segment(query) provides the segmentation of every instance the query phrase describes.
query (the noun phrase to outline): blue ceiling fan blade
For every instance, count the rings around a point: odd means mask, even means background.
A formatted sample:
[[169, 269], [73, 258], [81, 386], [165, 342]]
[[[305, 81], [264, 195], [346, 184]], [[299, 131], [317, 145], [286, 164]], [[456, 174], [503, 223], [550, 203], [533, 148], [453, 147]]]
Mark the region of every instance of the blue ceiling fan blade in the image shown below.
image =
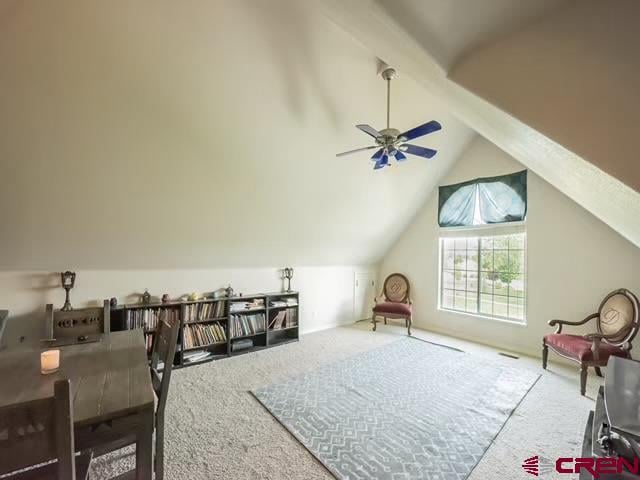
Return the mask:
[[403, 133], [399, 137], [406, 139], [403, 141], [411, 140], [442, 129], [442, 127], [440, 123], [434, 120], [426, 123], [409, 130]]
[[423, 157], [429, 159], [436, 155], [437, 151], [435, 150], [419, 146], [408, 144], [402, 144], [399, 148], [403, 151], [410, 154]]
[[376, 162], [374, 166], [374, 170], [377, 170], [382, 168], [388, 165], [389, 164], [388, 159], [388, 155], [385, 150], [380, 159]]
[[384, 152], [384, 150], [385, 149], [381, 148], [379, 150], [375, 152], [373, 156], [372, 155], [371, 160], [377, 162], [382, 156]]
[[397, 161], [403, 161], [407, 159], [406, 155], [403, 154], [400, 150], [396, 150], [395, 153], [395, 157]]
[[366, 124], [360, 124], [355, 127], [366, 133], [374, 138], [377, 138], [381, 136], [380, 132], [379, 132], [372, 127]]

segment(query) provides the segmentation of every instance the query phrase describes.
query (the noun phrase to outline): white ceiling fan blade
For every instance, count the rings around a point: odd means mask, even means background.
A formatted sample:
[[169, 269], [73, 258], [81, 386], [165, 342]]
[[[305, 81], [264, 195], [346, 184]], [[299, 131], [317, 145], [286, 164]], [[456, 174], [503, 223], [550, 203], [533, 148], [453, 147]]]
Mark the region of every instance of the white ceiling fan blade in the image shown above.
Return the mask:
[[371, 149], [378, 148], [380, 147], [376, 145], [375, 146], [371, 146], [359, 148], [344, 152], [336, 154], [337, 157], [345, 156], [354, 153]]

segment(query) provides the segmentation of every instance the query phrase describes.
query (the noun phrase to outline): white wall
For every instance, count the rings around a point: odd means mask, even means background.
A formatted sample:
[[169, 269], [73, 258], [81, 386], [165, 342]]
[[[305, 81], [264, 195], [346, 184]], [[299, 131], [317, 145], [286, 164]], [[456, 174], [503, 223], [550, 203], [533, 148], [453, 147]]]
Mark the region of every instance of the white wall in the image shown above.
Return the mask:
[[[210, 292], [231, 284], [236, 293], [248, 293], [281, 291], [284, 285], [280, 271], [275, 268], [253, 269], [165, 270], [77, 270], [76, 286], [71, 292], [72, 306], [79, 307], [90, 305], [101, 305], [104, 298], [117, 297], [120, 303], [139, 302], [139, 296], [146, 288], [156, 298], [167, 292], [173, 299], [192, 292]], [[375, 276], [375, 270], [367, 267], [349, 266], [328, 266], [324, 267], [295, 267], [292, 288], [300, 292], [300, 329], [302, 334], [354, 321], [354, 272], [368, 271]], [[61, 288], [59, 273], [34, 271], [30, 272], [0, 272], [0, 307], [10, 310], [10, 320], [2, 341], [4, 345], [15, 345], [23, 335], [26, 341], [42, 338], [44, 330], [44, 309], [46, 303], [52, 303], [59, 308], [64, 302], [64, 292]]]
[[[412, 223], [381, 262], [380, 279], [394, 271], [406, 273], [411, 281], [416, 324], [422, 327], [527, 354], [539, 355], [542, 336], [553, 331], [546, 322], [554, 318], [578, 320], [595, 311], [604, 295], [613, 289], [625, 287], [640, 295], [640, 250], [529, 170], [528, 187], [527, 247], [528, 272], [527, 326], [520, 326], [498, 321], [438, 310], [438, 280], [439, 228], [437, 224], [437, 191], [432, 195]], [[477, 137], [446, 177], [442, 184], [449, 184], [484, 176], [491, 176], [519, 171], [524, 167], [498, 148], [481, 137]]]

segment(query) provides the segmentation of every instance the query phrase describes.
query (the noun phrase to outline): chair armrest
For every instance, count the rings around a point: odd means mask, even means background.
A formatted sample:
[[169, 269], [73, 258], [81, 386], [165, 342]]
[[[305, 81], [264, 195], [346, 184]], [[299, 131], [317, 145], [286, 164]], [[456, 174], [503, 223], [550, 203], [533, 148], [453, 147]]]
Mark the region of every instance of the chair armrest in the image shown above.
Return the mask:
[[591, 320], [598, 317], [598, 313], [595, 313], [588, 316], [581, 321], [577, 322], [573, 322], [556, 319], [551, 320], [547, 323], [552, 327], [557, 325], [557, 330], [554, 332], [557, 334], [561, 333], [563, 325], [573, 326], [577, 326], [585, 324]]

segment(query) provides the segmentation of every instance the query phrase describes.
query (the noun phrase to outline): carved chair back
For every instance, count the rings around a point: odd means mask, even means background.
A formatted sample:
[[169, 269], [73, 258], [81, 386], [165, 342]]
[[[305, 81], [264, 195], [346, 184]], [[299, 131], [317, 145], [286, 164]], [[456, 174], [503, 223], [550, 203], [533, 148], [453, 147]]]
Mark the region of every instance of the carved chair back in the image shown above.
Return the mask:
[[383, 287], [383, 292], [384, 296], [388, 301], [398, 303], [407, 303], [408, 299], [409, 299], [410, 287], [408, 280], [403, 274], [397, 273], [393, 273], [386, 278]]
[[0, 475], [57, 458], [57, 480], [75, 480], [73, 432], [73, 421], [69, 380], [61, 380], [54, 383], [54, 396], [42, 399], [7, 406], [0, 408]]
[[[172, 369], [180, 326], [180, 320], [175, 316], [168, 315], [168, 310], [164, 309], [160, 312], [160, 316], [153, 345], [151, 357], [151, 373], [153, 386], [158, 399], [158, 404], [157, 411], [159, 415], [163, 414], [167, 398]], [[162, 361], [162, 366], [158, 365]]]
[[614, 337], [602, 340], [612, 345], [620, 346], [632, 340], [637, 333], [639, 325], [638, 319], [639, 313], [639, 303], [637, 298], [633, 293], [626, 289], [618, 289], [608, 294], [601, 303], [598, 311], [597, 326], [598, 333]]
[[49, 339], [63, 342], [77, 340], [81, 337], [95, 336], [101, 334], [109, 334], [110, 330], [110, 307], [109, 300], [104, 300], [103, 306], [78, 309], [68, 311], [54, 310], [52, 304], [46, 304], [46, 322], [47, 334]]

